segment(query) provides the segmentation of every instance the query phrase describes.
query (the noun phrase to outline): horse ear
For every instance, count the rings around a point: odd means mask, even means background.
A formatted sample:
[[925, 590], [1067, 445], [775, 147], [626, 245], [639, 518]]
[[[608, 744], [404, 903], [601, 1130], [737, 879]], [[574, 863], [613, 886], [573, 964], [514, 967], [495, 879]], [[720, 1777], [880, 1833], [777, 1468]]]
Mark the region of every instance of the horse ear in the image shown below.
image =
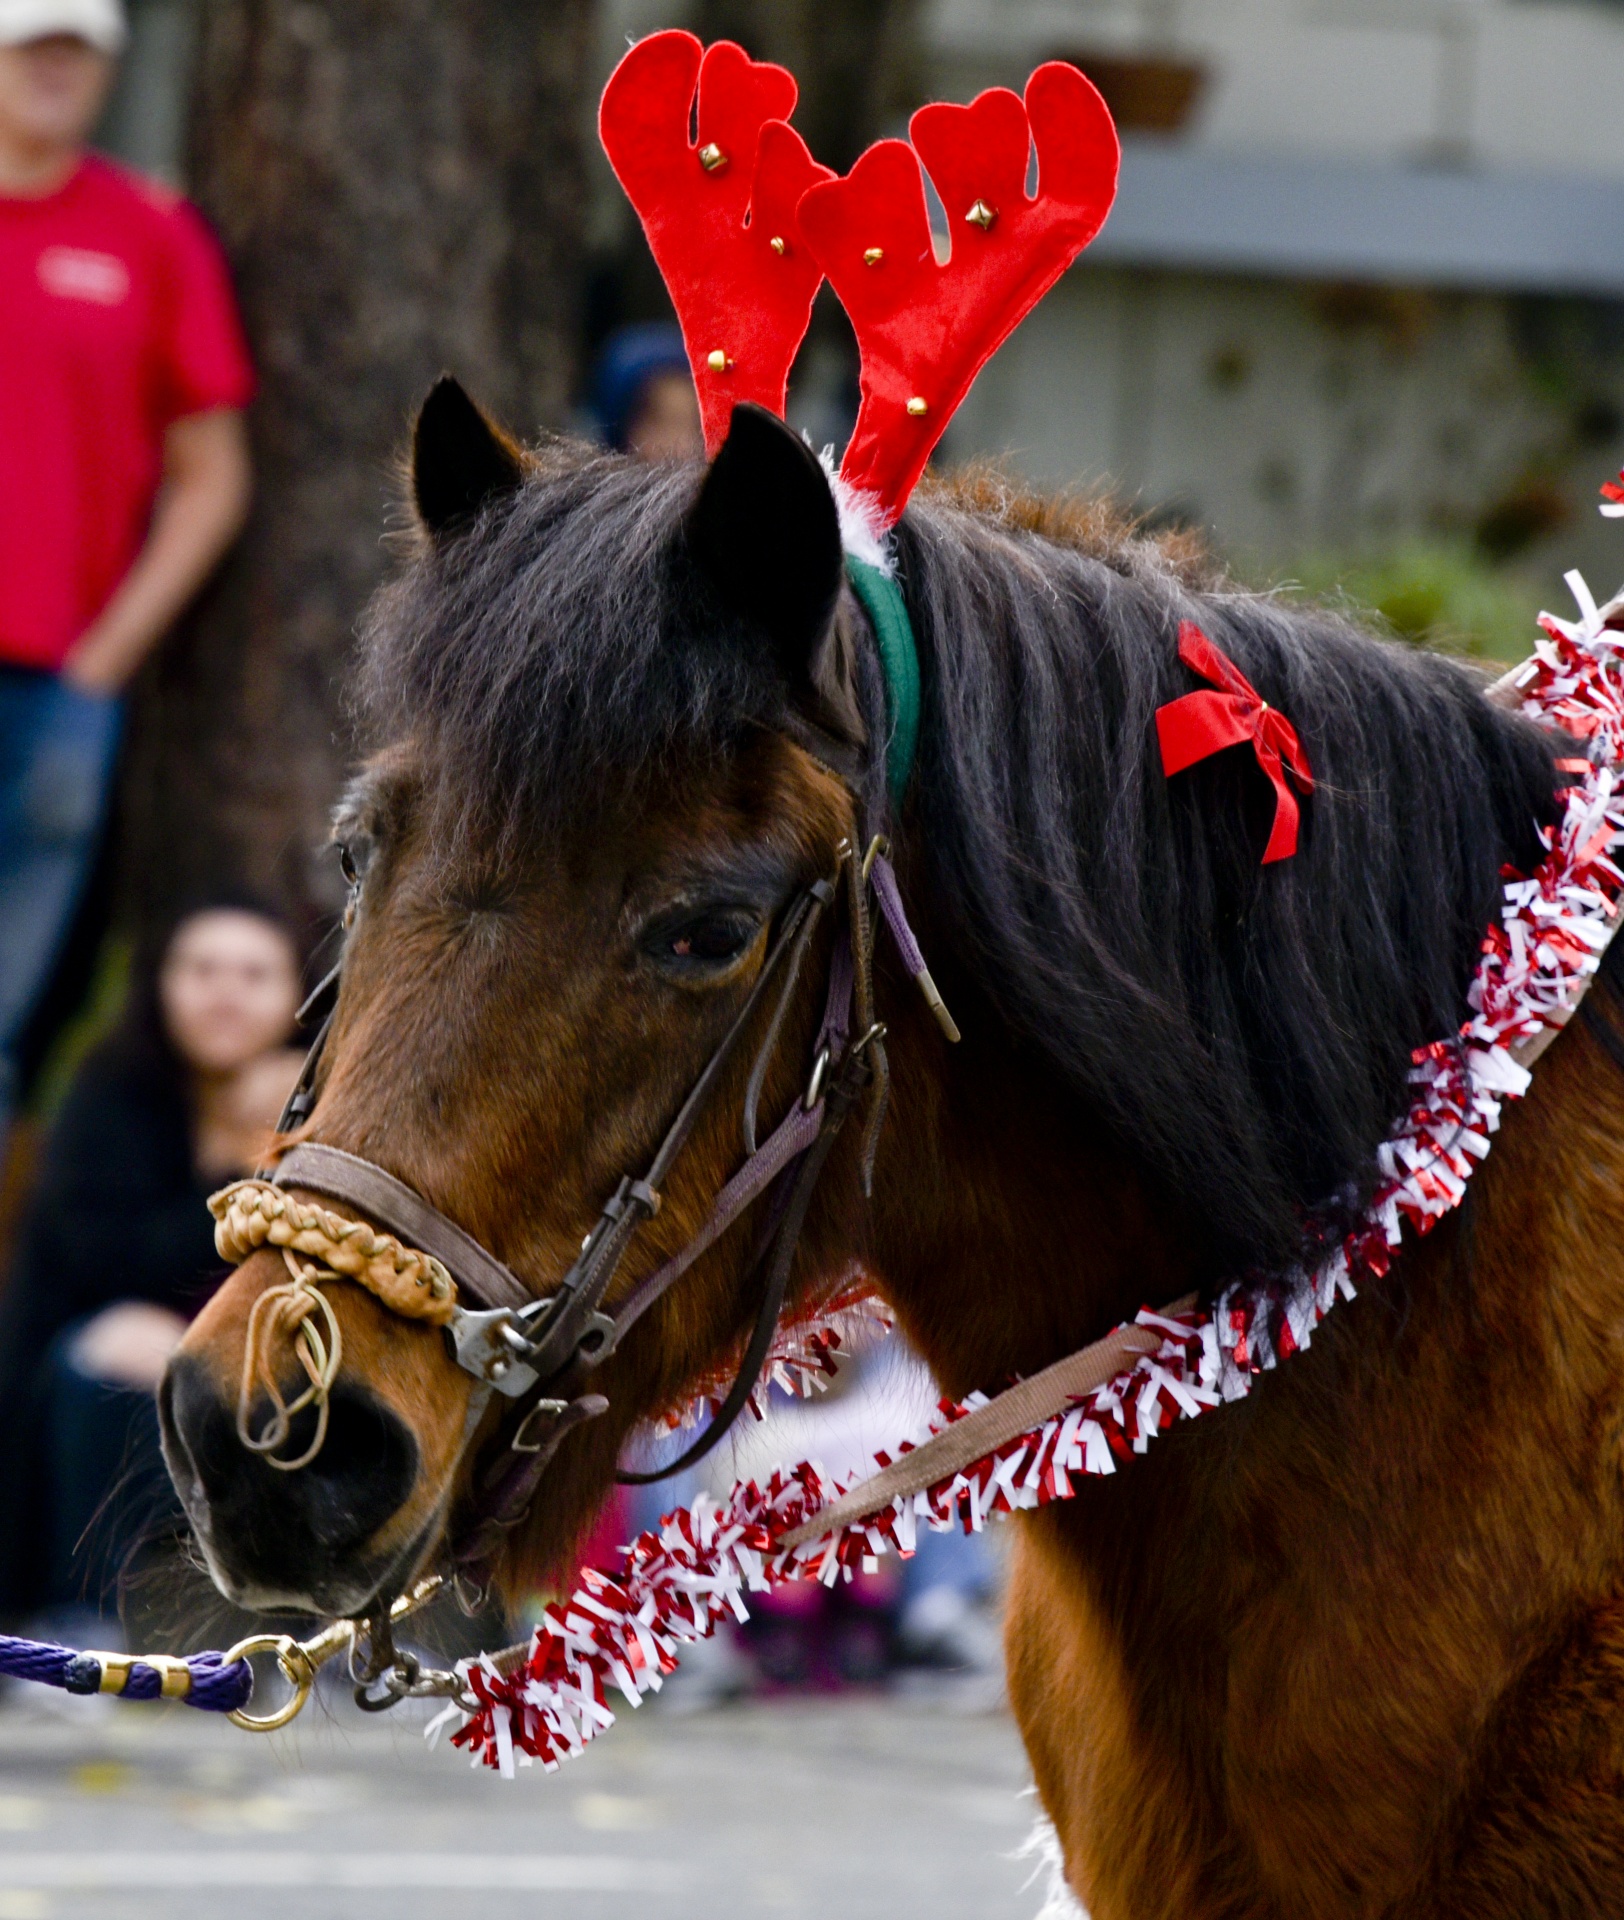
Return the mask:
[[465, 529], [487, 503], [517, 490], [523, 479], [523, 459], [516, 445], [487, 419], [455, 378], [443, 374], [430, 391], [419, 412], [414, 433], [412, 465], [413, 494], [419, 518], [429, 534], [438, 542]]
[[828, 479], [811, 449], [776, 416], [752, 402], [734, 407], [727, 436], [711, 464], [688, 522], [689, 551], [729, 606], [769, 634], [788, 677], [797, 688], [812, 683], [840, 589], [843, 561], [838, 515]]

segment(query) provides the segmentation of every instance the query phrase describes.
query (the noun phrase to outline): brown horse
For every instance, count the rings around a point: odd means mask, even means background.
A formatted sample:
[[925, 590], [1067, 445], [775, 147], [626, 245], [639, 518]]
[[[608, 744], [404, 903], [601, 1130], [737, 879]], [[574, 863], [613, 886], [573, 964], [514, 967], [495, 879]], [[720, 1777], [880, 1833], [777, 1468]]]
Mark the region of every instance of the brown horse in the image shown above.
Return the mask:
[[[862, 1262], [950, 1393], [994, 1389], [1088, 1343], [1136, 1308], [1305, 1257], [1306, 1219], [1332, 1232], [1358, 1216], [1416, 1044], [1453, 1032], [1503, 863], [1529, 864], [1554, 806], [1551, 743], [1489, 705], [1463, 668], [1374, 640], [1338, 618], [1235, 591], [1186, 542], [1142, 539], [1102, 511], [1035, 502], [986, 481], [927, 492], [898, 527], [898, 562], [923, 663], [918, 769], [890, 824], [903, 889], [964, 1041], [949, 1048], [890, 950], [880, 948], [876, 993], [890, 1030], [891, 1112], [865, 1199], [859, 1126], [842, 1135], [808, 1216], [792, 1282], [802, 1303]], [[1096, 1917], [1619, 1915], [1624, 1887], [1624, 1006], [1605, 983], [1515, 1107], [1469, 1201], [1246, 1400], [1181, 1429], [1069, 1502], [1017, 1520], [1007, 1633], [1011, 1694], [1072, 1886]], [[521, 455], [445, 385], [418, 423], [419, 552], [369, 616], [360, 703], [377, 742], [336, 827], [359, 891], [310, 1137], [395, 1172], [545, 1295], [623, 1174], [639, 1170], [749, 993], [789, 901], [834, 866], [884, 787], [885, 697], [868, 622], [843, 580], [831, 491], [799, 441], [744, 408], [712, 467], [651, 469], [561, 443]], [[444, 1553], [496, 1429], [437, 1335], [341, 1281], [327, 1287], [344, 1336], [326, 1443], [303, 1470], [279, 1473], [239, 1444], [233, 1419], [250, 1307], [285, 1271], [265, 1250], [229, 1279], [190, 1332], [161, 1397], [170, 1463], [219, 1585], [244, 1603], [361, 1612]], [[499, 1563], [510, 1591], [562, 1574], [638, 1424], [680, 1403], [744, 1346], [761, 1283], [741, 1224], [664, 1297], [597, 1376], [610, 1411], [567, 1437]], [[1294, 858], [1261, 867], [1273, 797], [1244, 752], [1165, 780], [1154, 748], [1154, 711], [1191, 685], [1174, 649], [1179, 619], [1196, 619], [1299, 730], [1317, 779]], [[613, 1298], [688, 1241], [737, 1161], [747, 1052], [730, 1065]], [[795, 997], [762, 1104], [775, 1117], [800, 1097], [820, 994]]]

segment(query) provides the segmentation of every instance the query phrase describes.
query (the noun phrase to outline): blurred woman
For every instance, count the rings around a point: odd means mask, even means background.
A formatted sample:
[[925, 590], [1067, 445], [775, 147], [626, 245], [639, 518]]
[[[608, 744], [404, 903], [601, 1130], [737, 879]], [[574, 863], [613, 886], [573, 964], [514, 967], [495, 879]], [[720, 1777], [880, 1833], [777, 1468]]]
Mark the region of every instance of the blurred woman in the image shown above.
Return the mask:
[[0, 1310], [0, 1425], [8, 1471], [0, 1477], [0, 1609], [12, 1619], [43, 1608], [111, 1611], [118, 1571], [165, 1493], [151, 1396], [165, 1364], [218, 1269], [206, 1196], [259, 1163], [299, 1065], [289, 1046], [299, 994], [299, 954], [290, 928], [260, 907], [223, 901], [185, 914], [136, 981], [122, 1026], [81, 1067], [47, 1141], [41, 1176], [20, 1236], [18, 1260]]

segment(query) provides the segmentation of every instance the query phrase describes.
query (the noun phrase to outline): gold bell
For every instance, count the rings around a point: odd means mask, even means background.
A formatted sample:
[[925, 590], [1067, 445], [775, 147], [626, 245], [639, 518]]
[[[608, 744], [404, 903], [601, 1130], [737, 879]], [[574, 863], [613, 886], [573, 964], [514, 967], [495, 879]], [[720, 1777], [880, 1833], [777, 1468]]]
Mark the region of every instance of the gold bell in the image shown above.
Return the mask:
[[698, 150], [698, 158], [705, 171], [712, 173], [722, 170], [728, 163], [728, 157], [716, 143], [708, 143]]
[[906, 401], [906, 411], [909, 416], [917, 418], [925, 415], [928, 411], [928, 403], [923, 397], [915, 395]]
[[864, 251], [863, 256], [864, 264], [871, 267], [876, 266], [882, 262], [884, 256], [883, 249], [876, 247], [870, 247]]
[[780, 236], [773, 236], [769, 241], [769, 246], [775, 255], [782, 256], [786, 254], [787, 248], [785, 240]]
[[965, 219], [985, 231], [991, 228], [997, 217], [997, 212], [981, 199], [977, 199], [965, 215]]
[[722, 349], [717, 349], [710, 352], [707, 356], [706, 364], [709, 370], [718, 374], [729, 371], [733, 363]]

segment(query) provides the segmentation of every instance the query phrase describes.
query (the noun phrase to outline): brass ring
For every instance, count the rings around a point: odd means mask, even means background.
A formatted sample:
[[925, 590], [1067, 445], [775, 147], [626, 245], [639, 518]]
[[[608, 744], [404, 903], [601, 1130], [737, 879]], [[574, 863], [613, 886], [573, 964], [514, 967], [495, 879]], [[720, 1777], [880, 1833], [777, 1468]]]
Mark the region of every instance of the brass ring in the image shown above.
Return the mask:
[[287, 1725], [301, 1712], [309, 1697], [315, 1676], [315, 1669], [301, 1644], [287, 1635], [257, 1634], [241, 1640], [222, 1657], [222, 1667], [233, 1665], [258, 1653], [273, 1652], [285, 1678], [294, 1690], [289, 1699], [273, 1713], [258, 1716], [250, 1714], [243, 1708], [232, 1710], [227, 1717], [236, 1727], [253, 1732], [269, 1732]]

